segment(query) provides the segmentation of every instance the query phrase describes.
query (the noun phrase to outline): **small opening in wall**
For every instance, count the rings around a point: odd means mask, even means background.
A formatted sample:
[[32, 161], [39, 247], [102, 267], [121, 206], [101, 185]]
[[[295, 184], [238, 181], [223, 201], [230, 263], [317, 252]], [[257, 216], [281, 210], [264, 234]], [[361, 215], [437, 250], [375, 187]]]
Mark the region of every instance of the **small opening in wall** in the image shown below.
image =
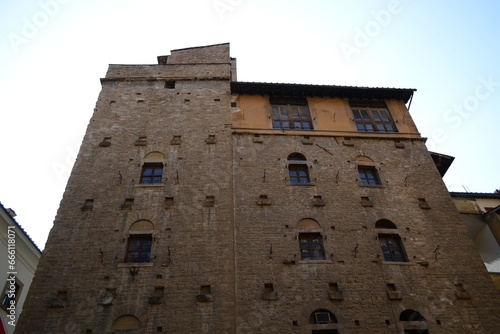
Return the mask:
[[388, 286], [387, 287], [388, 291], [396, 291], [396, 287], [395, 284], [390, 283], [386, 285]]
[[137, 99], [137, 103], [144, 103], [144, 100], [142, 99], [138, 100]]
[[214, 102], [220, 102], [220, 99], [214, 99]]
[[237, 107], [237, 103], [235, 102], [231, 102], [231, 107]]
[[441, 325], [442, 324], [440, 320], [436, 320], [437, 325]]
[[335, 226], [331, 226], [331, 229], [334, 230], [335, 230]]
[[163, 277], [163, 276], [159, 274], [157, 275], [156, 276], [157, 279], [162, 279]]
[[356, 326], [360, 326], [360, 321], [359, 320], [355, 320], [355, 324]]
[[157, 332], [162, 332], [163, 330], [163, 328], [161, 327], [157, 327]]
[[67, 291], [65, 290], [59, 290], [57, 294], [57, 298], [60, 299], [67, 299]]
[[113, 100], [108, 103], [111, 105], [112, 105], [116, 103], [117, 102]]
[[164, 287], [162, 286], [156, 286], [154, 290], [154, 294], [157, 296], [162, 296], [164, 293]]
[[294, 326], [298, 326], [298, 321], [292, 321], [292, 325]]
[[165, 84], [165, 88], [168, 89], [174, 89], [175, 87], [175, 81], [166, 81]]
[[390, 323], [391, 325], [390, 320], [386, 319], [385, 321], [386, 325], [390, 325]]
[[211, 286], [209, 285], [202, 285], [200, 288], [200, 293], [203, 294], [211, 294]]
[[329, 290], [332, 291], [339, 291], [338, 283], [329, 283]]

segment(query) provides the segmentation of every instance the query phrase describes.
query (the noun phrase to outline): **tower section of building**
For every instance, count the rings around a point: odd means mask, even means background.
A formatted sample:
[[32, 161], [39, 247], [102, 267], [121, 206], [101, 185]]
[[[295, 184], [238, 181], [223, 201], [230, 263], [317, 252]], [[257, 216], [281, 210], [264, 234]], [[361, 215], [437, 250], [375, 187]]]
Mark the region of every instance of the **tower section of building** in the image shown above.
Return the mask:
[[213, 333], [234, 328], [234, 280], [232, 182], [232, 147], [229, 106], [231, 69], [228, 43], [214, 46], [176, 50], [170, 56], [158, 57], [159, 65], [110, 65], [89, 124], [31, 289], [31, 298], [25, 306], [26, 314], [18, 329], [22, 333], [105, 333], [123, 330], [136, 330], [142, 332]]

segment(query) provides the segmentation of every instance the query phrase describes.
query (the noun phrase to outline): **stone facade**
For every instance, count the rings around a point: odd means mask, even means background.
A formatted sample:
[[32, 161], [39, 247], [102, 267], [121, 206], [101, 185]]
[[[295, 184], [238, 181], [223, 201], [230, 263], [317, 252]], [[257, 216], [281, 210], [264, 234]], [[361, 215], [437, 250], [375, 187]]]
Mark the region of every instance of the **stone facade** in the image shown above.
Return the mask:
[[[237, 83], [228, 44], [171, 51], [172, 55], [158, 57], [159, 65], [111, 65], [102, 83], [102, 89], [30, 291], [17, 333], [324, 333], [428, 333], [495, 333], [499, 331], [499, 300], [488, 274], [464, 227], [437, 170], [404, 104], [414, 90], [376, 89], [350, 87]], [[349, 104], [367, 101], [384, 102], [398, 132], [359, 132]], [[299, 99], [307, 102], [312, 130], [289, 130], [273, 128], [271, 98], [282, 99], [281, 104]], [[388, 236], [398, 237], [403, 246], [403, 261], [386, 261], [380, 241]], [[129, 261], [131, 242], [139, 238], [148, 245], [147, 261]], [[302, 243], [305, 239], [320, 244], [322, 255], [307, 259]], [[379, 184], [364, 186], [360, 171], [369, 167], [379, 176]], [[309, 173], [307, 182], [292, 181], [292, 164]], [[154, 183], [143, 183], [147, 165], [162, 171]], [[293, 155], [306, 158], [297, 162]]]

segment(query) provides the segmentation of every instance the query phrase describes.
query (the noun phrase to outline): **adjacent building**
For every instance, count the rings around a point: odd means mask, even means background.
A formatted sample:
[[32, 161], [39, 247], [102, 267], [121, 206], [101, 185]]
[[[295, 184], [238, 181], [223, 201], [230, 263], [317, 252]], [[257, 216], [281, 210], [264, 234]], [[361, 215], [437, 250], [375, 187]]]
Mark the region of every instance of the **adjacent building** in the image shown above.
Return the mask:
[[440, 173], [407, 108], [416, 90], [406, 89], [244, 82], [236, 81], [236, 60], [230, 57], [229, 43], [171, 51], [171, 55], [158, 57], [158, 65], [110, 65], [85, 136], [39, 266], [17, 333], [288, 333], [307, 334], [362, 333], [500, 333], [500, 302], [494, 286], [442, 181]]
[[450, 192], [450, 193], [468, 231], [470, 236], [473, 241], [483, 260], [486, 267], [498, 290], [500, 290], [500, 190], [497, 190], [493, 193]]
[[40, 250], [24, 230], [15, 220], [15, 212], [11, 209], [6, 209], [0, 202], [0, 269], [1, 267], [0, 278], [1, 297], [0, 306], [0, 334], [10, 333], [14, 333], [17, 324], [32, 280], [41, 254]]

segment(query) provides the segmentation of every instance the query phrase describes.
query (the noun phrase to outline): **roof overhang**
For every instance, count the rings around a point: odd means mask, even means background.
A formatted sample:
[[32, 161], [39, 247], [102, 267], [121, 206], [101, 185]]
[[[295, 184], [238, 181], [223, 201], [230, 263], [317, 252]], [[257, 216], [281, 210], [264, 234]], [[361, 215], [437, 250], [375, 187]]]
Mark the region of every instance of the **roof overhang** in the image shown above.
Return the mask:
[[393, 88], [378, 88], [347, 86], [318, 85], [296, 84], [274, 83], [240, 82], [234, 80], [231, 84], [231, 89], [232, 93], [241, 94], [252, 94], [276, 96], [311, 97], [335, 97], [353, 99], [392, 99], [401, 100], [407, 103], [413, 95], [416, 89]]
[[429, 152], [442, 178], [445, 174], [451, 165], [455, 158], [451, 156], [446, 155], [433, 152]]

